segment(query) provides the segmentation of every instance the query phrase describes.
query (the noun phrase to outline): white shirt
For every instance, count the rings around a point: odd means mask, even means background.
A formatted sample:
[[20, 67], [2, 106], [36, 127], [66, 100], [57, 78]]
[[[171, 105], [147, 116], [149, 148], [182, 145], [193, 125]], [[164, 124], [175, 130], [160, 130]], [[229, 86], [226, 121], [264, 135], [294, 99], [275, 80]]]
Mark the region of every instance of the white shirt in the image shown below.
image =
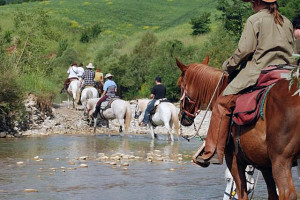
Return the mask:
[[69, 74], [68, 78], [78, 78], [78, 67], [76, 66], [72, 66], [68, 69], [67, 73]]
[[82, 77], [82, 76], [84, 72], [84, 68], [79, 66], [78, 69], [78, 75], [77, 73], [78, 77]]

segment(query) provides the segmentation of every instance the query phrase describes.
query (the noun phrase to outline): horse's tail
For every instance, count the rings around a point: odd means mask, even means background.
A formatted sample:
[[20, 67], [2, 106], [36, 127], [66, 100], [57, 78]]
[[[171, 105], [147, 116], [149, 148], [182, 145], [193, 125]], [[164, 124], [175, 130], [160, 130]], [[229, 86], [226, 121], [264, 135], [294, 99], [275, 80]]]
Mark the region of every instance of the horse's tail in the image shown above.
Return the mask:
[[171, 111], [172, 119], [174, 126], [175, 131], [178, 137], [179, 135], [179, 124], [178, 115], [176, 107], [172, 104]]
[[125, 132], [128, 133], [128, 130], [130, 126], [131, 120], [132, 115], [131, 110], [130, 104], [127, 102], [126, 103], [126, 107], [125, 122]]
[[93, 98], [93, 92], [90, 90], [88, 90], [86, 94], [86, 100]]

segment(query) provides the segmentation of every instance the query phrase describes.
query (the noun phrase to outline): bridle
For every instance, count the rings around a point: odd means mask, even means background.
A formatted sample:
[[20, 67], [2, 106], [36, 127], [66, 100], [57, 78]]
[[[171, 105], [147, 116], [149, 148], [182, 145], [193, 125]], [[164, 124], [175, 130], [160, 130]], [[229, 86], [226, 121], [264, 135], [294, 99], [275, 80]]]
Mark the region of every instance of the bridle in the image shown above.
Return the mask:
[[[182, 96], [180, 100], [181, 101], [181, 105], [180, 108], [181, 112], [183, 112], [189, 117], [194, 119], [200, 112], [199, 108], [200, 102], [199, 103], [198, 98], [195, 100], [190, 97], [187, 93], [187, 92], [186, 88], [182, 88], [183, 92]], [[188, 102], [188, 103], [193, 105], [194, 109], [193, 108], [193, 113], [190, 113], [192, 112], [186, 110], [185, 107], [186, 102]]]
[[[194, 120], [199, 113], [200, 113], [199, 106], [200, 105], [198, 97], [198, 95], [196, 100], [191, 99], [187, 93], [187, 90], [185, 86], [184, 86], [180, 89], [184, 92], [182, 92], [182, 96], [180, 100], [181, 102], [180, 109], [180, 113], [182, 116], [182, 113], [186, 114], [190, 119], [188, 120]], [[182, 136], [182, 132], [180, 135], [185, 139], [189, 141], [191, 139], [199, 135], [200, 139], [203, 140], [202, 136], [199, 133], [199, 131], [202, 125], [210, 107], [212, 102], [216, 95], [218, 89], [224, 79], [225, 72], [223, 72], [221, 76], [213, 93], [208, 105], [207, 106], [205, 113], [199, 126], [197, 130], [194, 122], [194, 128], [196, 132], [194, 135], [190, 136], [186, 135], [187, 136]], [[185, 101], [187, 98], [188, 102], [194, 105], [194, 112], [192, 113], [184, 109], [186, 101]], [[181, 116], [180, 118], [181, 121]]]

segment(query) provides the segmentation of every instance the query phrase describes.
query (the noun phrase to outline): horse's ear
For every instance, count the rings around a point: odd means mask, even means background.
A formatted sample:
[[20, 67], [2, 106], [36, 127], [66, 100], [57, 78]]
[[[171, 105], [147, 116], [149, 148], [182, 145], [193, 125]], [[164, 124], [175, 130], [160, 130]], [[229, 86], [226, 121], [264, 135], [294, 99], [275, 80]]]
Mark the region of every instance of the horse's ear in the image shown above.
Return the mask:
[[207, 55], [205, 59], [206, 60], [203, 60], [202, 64], [208, 65], [209, 61], [209, 55]]
[[176, 58], [174, 59], [176, 59], [176, 63], [179, 68], [181, 71], [181, 72], [185, 72], [188, 68], [188, 66], [186, 66], [182, 63]]

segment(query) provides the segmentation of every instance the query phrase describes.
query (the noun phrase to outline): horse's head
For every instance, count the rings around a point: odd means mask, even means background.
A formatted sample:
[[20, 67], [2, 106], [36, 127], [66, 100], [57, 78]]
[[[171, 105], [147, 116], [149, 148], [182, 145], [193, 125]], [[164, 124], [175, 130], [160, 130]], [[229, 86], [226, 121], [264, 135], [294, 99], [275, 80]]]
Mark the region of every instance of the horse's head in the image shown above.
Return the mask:
[[134, 118], [137, 119], [138, 119], [142, 112], [140, 109], [139, 104], [139, 100], [137, 100], [137, 104], [136, 105]]
[[[191, 64], [187, 66], [182, 63], [177, 59], [176, 60], [177, 65], [181, 71], [181, 74], [178, 80], [178, 85], [181, 89], [180, 110], [179, 117], [181, 124], [185, 126], [189, 126], [193, 124], [195, 118], [198, 113], [198, 111], [200, 104], [198, 97], [199, 94], [197, 89], [192, 85], [190, 84], [193, 83], [194, 76], [189, 76], [189, 74], [191, 74], [188, 69], [195, 66], [195, 64]], [[209, 57], [207, 56], [203, 63], [207, 65], [209, 61]]]
[[150, 100], [148, 99], [139, 99], [138, 98], [137, 103], [135, 110], [135, 117], [133, 118], [138, 119], [139, 119], [139, 118], [141, 115], [144, 110], [145, 112], [145, 108], [146, 109], [148, 104]]

